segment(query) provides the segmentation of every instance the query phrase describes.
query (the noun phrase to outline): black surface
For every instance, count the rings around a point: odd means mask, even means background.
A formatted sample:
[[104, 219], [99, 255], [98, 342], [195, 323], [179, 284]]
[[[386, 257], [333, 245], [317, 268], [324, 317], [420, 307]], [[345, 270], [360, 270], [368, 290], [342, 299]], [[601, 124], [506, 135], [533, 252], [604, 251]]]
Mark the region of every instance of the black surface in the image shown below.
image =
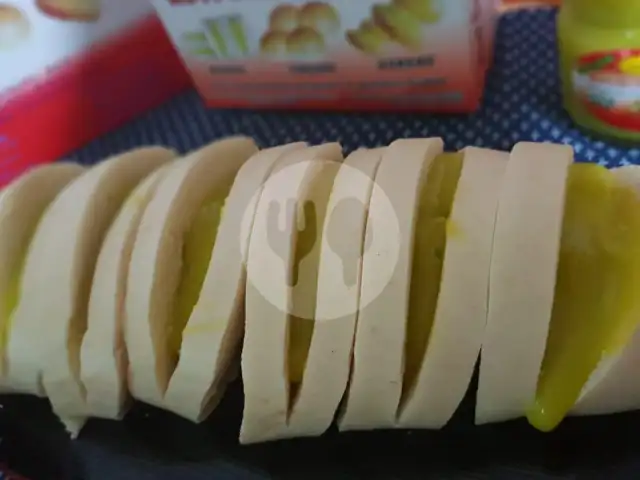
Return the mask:
[[415, 480], [428, 478], [469, 480], [474, 479], [635, 478], [640, 470], [640, 414], [634, 413], [602, 417], [570, 418], [553, 434], [537, 433], [523, 421], [479, 427], [472, 425], [473, 398], [467, 398], [451, 425], [438, 432], [410, 431], [343, 433], [332, 431], [320, 438], [284, 441], [254, 446], [239, 446], [237, 440], [242, 408], [241, 385], [235, 384], [211, 418], [199, 426], [146, 405], [137, 404], [122, 422], [91, 420], [78, 440], [69, 440], [44, 401], [26, 397], [6, 397], [0, 423], [4, 437], [0, 449], [3, 456], [10, 452], [9, 465], [34, 480], [64, 478], [100, 480], [182, 479], [187, 480], [224, 479], [306, 479], [357, 480], [382, 479]]

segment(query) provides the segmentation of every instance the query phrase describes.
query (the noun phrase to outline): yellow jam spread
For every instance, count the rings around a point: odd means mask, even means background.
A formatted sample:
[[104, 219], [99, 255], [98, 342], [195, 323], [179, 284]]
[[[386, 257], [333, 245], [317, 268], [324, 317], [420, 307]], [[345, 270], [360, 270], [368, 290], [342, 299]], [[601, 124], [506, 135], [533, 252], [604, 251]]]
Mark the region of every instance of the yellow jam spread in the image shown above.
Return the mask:
[[570, 168], [567, 186], [566, 201], [551, 323], [535, 401], [528, 413], [528, 421], [536, 428], [543, 431], [553, 430], [573, 407], [588, 379], [602, 360], [619, 352], [629, 340], [640, 321], [640, 296], [637, 289], [640, 284], [640, 199], [635, 189], [616, 179], [613, 172], [595, 164], [574, 164]]
[[224, 207], [225, 191], [204, 203], [197, 213], [188, 231], [183, 240], [182, 263], [181, 277], [175, 301], [174, 321], [170, 328], [168, 339], [170, 353], [177, 362], [181, 346], [183, 331], [188, 321], [192, 311], [198, 300], [209, 265]]
[[347, 31], [346, 36], [348, 41], [356, 48], [365, 52], [373, 54], [379, 53], [392, 40], [386, 32], [370, 20], [367, 20], [362, 22], [358, 29]]
[[393, 4], [384, 5], [380, 4], [373, 6], [372, 15], [374, 21], [386, 34], [397, 42], [408, 48], [418, 48], [421, 46], [422, 26], [420, 21], [413, 13], [406, 10]]
[[[327, 162], [324, 166], [322, 171], [314, 181], [310, 189], [309, 199], [303, 207], [304, 217], [304, 227], [299, 231], [297, 241], [295, 245], [295, 255], [292, 284], [294, 288], [292, 299], [292, 312], [289, 321], [288, 379], [292, 386], [291, 393], [294, 398], [303, 379], [314, 328], [314, 317], [316, 302], [318, 273], [321, 250], [320, 246], [328, 203], [334, 180], [340, 166], [339, 162]], [[304, 271], [301, 267], [304, 259]]]
[[433, 161], [419, 199], [415, 239], [405, 346], [405, 366], [403, 384], [403, 399], [407, 398], [415, 384], [425, 355], [434, 318], [440, 286], [447, 232], [447, 221], [451, 213], [454, 198], [463, 163], [463, 155], [446, 153], [439, 156]]
[[[4, 307], [0, 314], [0, 352], [3, 352], [0, 356], [0, 365], [3, 371], [7, 367], [4, 364], [4, 353], [7, 347], [10, 335], [12, 323], [12, 316], [19, 302], [21, 293], [21, 285], [22, 273], [26, 259], [30, 242], [26, 242], [19, 253], [10, 266], [11, 270], [10, 278], [11, 278], [8, 288], [4, 293]], [[37, 229], [39, 221], [34, 224], [31, 232], [28, 233], [31, 240]]]
[[[297, 315], [292, 315], [289, 320], [290, 335], [289, 339], [288, 368], [289, 381], [293, 384], [298, 384], [302, 382], [303, 377], [314, 328], [313, 319]], [[313, 250], [315, 244], [318, 239], [319, 234], [316, 228], [312, 228], [308, 224], [299, 234], [295, 255], [295, 261], [296, 265], [300, 265], [301, 261]], [[294, 274], [293, 285], [298, 284], [297, 273]]]
[[[2, 352], [6, 352], [6, 350], [11, 329], [11, 322], [13, 313], [18, 303], [20, 296], [20, 282], [22, 266], [24, 262], [20, 262], [19, 266], [17, 266], [11, 274], [11, 280], [8, 289], [4, 293], [3, 311], [0, 314], [0, 347]], [[3, 362], [3, 368], [5, 367]]]

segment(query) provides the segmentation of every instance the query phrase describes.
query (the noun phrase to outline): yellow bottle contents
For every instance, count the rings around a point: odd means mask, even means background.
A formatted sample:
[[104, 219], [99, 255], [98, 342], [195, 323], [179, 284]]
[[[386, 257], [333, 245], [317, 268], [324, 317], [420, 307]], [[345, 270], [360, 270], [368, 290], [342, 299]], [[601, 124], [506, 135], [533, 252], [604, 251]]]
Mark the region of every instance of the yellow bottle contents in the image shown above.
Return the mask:
[[558, 33], [563, 99], [565, 108], [579, 125], [603, 135], [629, 141], [640, 141], [640, 40], [640, 0], [563, 0], [558, 20]]
[[[291, 394], [294, 399], [303, 378], [313, 334], [314, 324], [313, 314], [315, 311], [319, 260], [321, 248], [322, 230], [331, 189], [340, 164], [336, 162], [326, 163], [325, 170], [318, 177], [311, 188], [311, 201], [307, 202], [304, 208], [304, 228], [299, 231], [295, 249], [295, 263], [293, 279], [294, 292], [292, 297], [292, 311], [298, 315], [291, 314], [289, 320], [288, 376], [291, 387]], [[303, 259], [305, 263], [304, 270], [301, 268]]]
[[538, 384], [535, 402], [528, 413], [528, 421], [539, 430], [550, 431], [558, 425], [574, 405], [588, 379], [602, 360], [619, 352], [628, 341], [640, 322], [640, 297], [637, 293], [637, 287], [640, 283], [640, 199], [634, 188], [617, 181], [612, 172], [593, 164], [573, 164], [569, 174], [554, 303], [546, 349]]
[[[5, 352], [7, 347], [9, 336], [11, 329], [11, 322], [13, 313], [18, 303], [20, 296], [20, 280], [23, 263], [22, 261], [19, 266], [11, 273], [11, 280], [8, 289], [4, 293], [4, 308], [2, 312], [0, 312], [0, 351]], [[2, 363], [4, 369], [4, 363]]]
[[413, 261], [405, 346], [405, 366], [403, 384], [403, 400], [407, 398], [415, 384], [425, 355], [434, 318], [440, 286], [447, 232], [447, 222], [450, 215], [459, 178], [462, 172], [463, 155], [446, 153], [437, 157], [431, 166], [419, 199]]
[[192, 311], [198, 300], [208, 268], [224, 206], [225, 195], [219, 195], [207, 201], [199, 210], [184, 239], [181, 278], [175, 301], [175, 307], [173, 319], [168, 338], [169, 346], [169, 351], [176, 362], [179, 357], [183, 331], [188, 321]]

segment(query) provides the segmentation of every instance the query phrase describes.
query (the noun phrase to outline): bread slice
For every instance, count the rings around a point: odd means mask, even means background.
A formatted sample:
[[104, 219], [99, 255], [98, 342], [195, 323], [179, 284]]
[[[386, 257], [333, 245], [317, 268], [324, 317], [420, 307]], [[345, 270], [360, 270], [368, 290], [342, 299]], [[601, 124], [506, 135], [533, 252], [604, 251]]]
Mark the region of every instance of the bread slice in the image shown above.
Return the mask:
[[447, 227], [446, 244], [438, 300], [427, 348], [415, 385], [399, 416], [398, 425], [405, 428], [441, 428], [450, 420], [463, 398], [468, 388], [480, 350], [483, 333], [486, 324], [490, 266], [495, 222], [499, 196], [509, 156], [507, 153], [470, 147], [462, 152], [464, 156], [463, 165]]
[[[0, 194], [0, 262], [2, 266], [0, 272], [0, 376], [4, 377], [8, 369], [6, 350], [13, 321], [12, 317], [20, 296], [20, 279], [28, 248], [38, 224], [47, 208], [63, 188], [80, 175], [85, 169], [79, 165], [68, 163], [57, 164], [35, 167], [4, 188]], [[0, 382], [0, 390], [4, 388], [4, 378]]]
[[101, 10], [101, 0], [36, 0], [36, 4], [39, 10], [49, 16], [61, 20], [66, 20], [88, 22], [96, 22], [100, 18]]
[[[418, 199], [432, 160], [444, 150], [441, 138], [396, 140], [386, 149], [375, 178], [375, 183], [371, 197], [366, 231], [382, 238], [374, 240], [379, 246], [375, 255], [367, 255], [363, 258], [360, 300], [370, 299], [370, 304], [361, 306], [356, 329], [351, 380], [342, 417], [338, 427], [342, 430], [390, 428], [396, 425], [396, 415], [401, 397], [404, 368], [404, 348]], [[381, 215], [381, 210], [391, 208], [391, 214]]]
[[[299, 394], [306, 377], [306, 372], [312, 339], [315, 335], [315, 326], [324, 319], [315, 319], [317, 300], [318, 276], [324, 226], [331, 192], [335, 178], [341, 166], [341, 162], [317, 160], [323, 164], [311, 182], [306, 194], [299, 200], [304, 212], [304, 227], [298, 226], [298, 233], [295, 241], [294, 268], [297, 272], [291, 291], [291, 307], [288, 325], [287, 373], [290, 386], [290, 398], [288, 408], [288, 424], [287, 437], [296, 437], [304, 435], [314, 435], [315, 432], [308, 430], [302, 425], [293, 425], [291, 417], [297, 409]], [[313, 205], [313, 214], [310, 209], [309, 205]]]
[[[617, 355], [604, 359], [593, 373], [582, 391], [579, 399], [569, 414], [573, 415], [594, 415], [609, 414], [640, 409], [640, 381], [636, 373], [640, 360], [640, 329], [636, 329], [633, 335], [626, 345]], [[613, 169], [612, 172], [617, 180], [635, 188], [640, 192], [640, 167], [635, 165]]]
[[503, 421], [523, 416], [535, 398], [538, 377], [545, 350], [553, 304], [567, 180], [569, 167], [573, 160], [573, 149], [564, 145], [524, 143], [516, 144], [512, 151], [505, 175], [498, 208], [490, 273], [488, 316], [481, 354], [476, 410], [476, 424]]
[[[326, 144], [292, 152], [279, 161], [269, 179], [265, 184], [257, 208], [247, 256], [247, 278], [245, 312], [245, 334], [241, 361], [245, 398], [244, 414], [240, 434], [240, 442], [245, 444], [288, 437], [287, 421], [290, 405], [290, 386], [288, 369], [290, 316], [294, 314], [294, 296], [293, 275], [302, 209], [313, 188], [314, 181], [331, 171], [330, 162], [342, 161], [342, 151], [339, 144]], [[279, 216], [280, 225], [273, 225], [271, 214], [275, 205], [284, 206], [292, 214]]]
[[[245, 262], [250, 234], [259, 197], [264, 183], [279, 159], [283, 156], [306, 147], [306, 143], [295, 143], [260, 151], [254, 155], [239, 170], [227, 199], [204, 283], [183, 334], [180, 358], [170, 381], [164, 400], [165, 408], [195, 422], [202, 421], [216, 405], [226, 385], [227, 374], [235, 361], [239, 359], [239, 347], [241, 343], [244, 324], [244, 295], [246, 280]], [[248, 219], [248, 226], [242, 223]]]
[[[211, 144], [186, 156], [173, 164], [158, 186], [155, 194], [143, 214], [131, 257], [125, 303], [126, 318], [125, 337], [129, 359], [129, 389], [134, 398], [164, 408], [164, 396], [178, 359], [183, 325], [176, 321], [180, 305], [178, 301], [181, 285], [189, 272], [205, 266], [183, 263], [187, 236], [202, 211], [211, 207], [210, 202], [222, 203], [239, 169], [258, 150], [253, 140], [245, 137], [232, 137]], [[215, 230], [218, 225], [210, 225]]]
[[59, 194], [47, 210], [35, 233], [26, 258], [21, 285], [22, 294], [14, 315], [15, 324], [9, 341], [9, 381], [25, 393], [39, 393], [43, 387], [52, 404], [54, 412], [63, 418], [83, 417], [85, 413], [85, 391], [80, 379], [80, 348], [87, 324], [87, 312], [91, 283], [98, 255], [107, 230], [128, 194], [143, 177], [175, 155], [173, 151], [158, 146], [139, 149], [108, 159], [76, 179]]
[[170, 163], [154, 171], [132, 191], [109, 230], [99, 254], [93, 279], [89, 301], [86, 332], [81, 346], [81, 379], [86, 391], [86, 411], [88, 415], [105, 418], [120, 419], [124, 414], [129, 401], [126, 378], [128, 360], [126, 346], [124, 340], [124, 305], [129, 264], [134, 243], [143, 212], [157, 189], [159, 183], [170, 167]]
[[289, 435], [294, 436], [319, 436], [329, 428], [346, 389], [349, 377], [352, 349], [360, 297], [360, 280], [362, 256], [375, 250], [375, 245], [367, 245], [366, 250], [364, 236], [373, 183], [384, 149], [373, 150], [360, 149], [348, 156], [335, 178], [327, 207], [321, 239], [317, 245], [320, 250], [317, 278], [317, 290], [313, 329], [303, 380], [289, 418]]

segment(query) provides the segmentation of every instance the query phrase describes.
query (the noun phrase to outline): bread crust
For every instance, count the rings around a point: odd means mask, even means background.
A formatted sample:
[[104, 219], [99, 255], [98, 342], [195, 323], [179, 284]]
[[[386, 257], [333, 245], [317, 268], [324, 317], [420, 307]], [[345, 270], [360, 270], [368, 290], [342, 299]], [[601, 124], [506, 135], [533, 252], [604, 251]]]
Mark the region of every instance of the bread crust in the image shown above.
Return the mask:
[[[363, 260], [360, 298], [375, 298], [368, 305], [360, 310], [356, 328], [351, 379], [339, 426], [340, 430], [391, 428], [396, 425], [396, 417], [401, 395], [404, 370], [404, 351], [414, 239], [417, 215], [418, 198], [433, 159], [443, 151], [443, 142], [440, 138], [395, 140], [385, 151], [375, 177], [375, 182], [369, 206], [370, 212], [366, 230], [374, 229], [371, 234], [381, 236], [382, 247], [377, 255], [368, 255]], [[377, 212], [387, 201], [391, 203], [399, 230], [395, 232], [383, 225], [373, 226], [371, 212]], [[371, 291], [378, 289], [381, 276], [387, 283], [380, 293]], [[379, 224], [382, 219], [380, 215], [376, 215]]]

